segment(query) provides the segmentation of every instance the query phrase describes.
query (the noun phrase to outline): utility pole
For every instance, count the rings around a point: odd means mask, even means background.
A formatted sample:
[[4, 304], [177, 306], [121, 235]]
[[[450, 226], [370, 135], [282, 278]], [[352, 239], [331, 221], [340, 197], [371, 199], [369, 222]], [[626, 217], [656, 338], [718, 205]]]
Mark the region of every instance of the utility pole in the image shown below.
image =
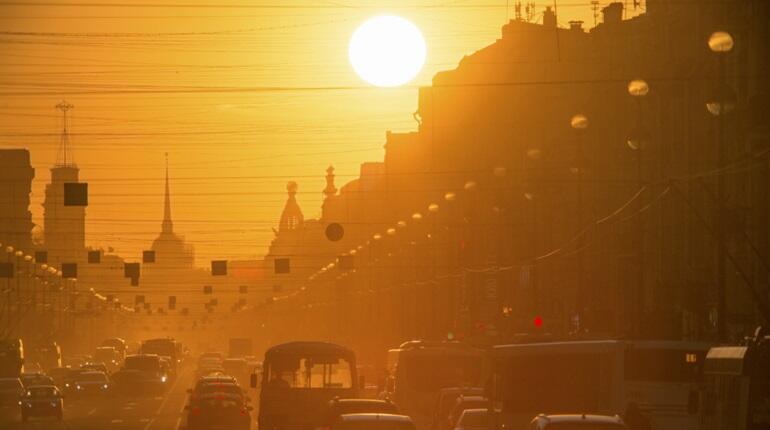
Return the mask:
[[597, 0], [591, 0], [591, 5], [593, 13], [594, 27], [598, 26], [597, 25], [598, 15], [599, 5], [599, 1]]

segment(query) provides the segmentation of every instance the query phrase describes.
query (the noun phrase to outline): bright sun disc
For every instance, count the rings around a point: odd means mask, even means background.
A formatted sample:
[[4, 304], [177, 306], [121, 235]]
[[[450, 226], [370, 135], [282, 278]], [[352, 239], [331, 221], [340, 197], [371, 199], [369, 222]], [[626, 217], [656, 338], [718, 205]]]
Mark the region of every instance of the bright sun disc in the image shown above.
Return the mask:
[[349, 44], [349, 60], [356, 73], [365, 81], [375, 86], [386, 87], [400, 86], [410, 81], [417, 75], [424, 65], [426, 54], [426, 44], [420, 31], [414, 24], [400, 17], [394, 16], [379, 16], [370, 19], [361, 24], [354, 33]]

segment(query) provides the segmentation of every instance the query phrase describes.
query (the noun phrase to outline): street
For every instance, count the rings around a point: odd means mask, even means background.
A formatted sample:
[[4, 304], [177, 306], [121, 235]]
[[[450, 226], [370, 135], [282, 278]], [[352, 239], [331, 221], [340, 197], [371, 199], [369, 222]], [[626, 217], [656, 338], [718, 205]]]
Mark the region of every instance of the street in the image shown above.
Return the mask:
[[99, 399], [65, 399], [64, 421], [60, 423], [50, 418], [33, 418], [27, 423], [21, 423], [18, 408], [4, 407], [0, 413], [0, 428], [9, 430], [18, 429], [40, 430], [55, 429], [63, 429], [94, 430], [107, 428], [117, 430], [145, 430], [178, 429], [183, 423], [182, 414], [187, 396], [186, 390], [193, 384], [193, 369], [185, 369], [180, 375], [166, 395], [162, 397], [143, 398], [114, 397]]

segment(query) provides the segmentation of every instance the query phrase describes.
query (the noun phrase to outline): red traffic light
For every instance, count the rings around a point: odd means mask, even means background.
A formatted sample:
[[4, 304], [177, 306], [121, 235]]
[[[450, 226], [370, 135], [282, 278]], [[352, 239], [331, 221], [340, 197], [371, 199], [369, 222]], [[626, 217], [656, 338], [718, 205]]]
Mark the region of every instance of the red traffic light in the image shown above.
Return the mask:
[[535, 316], [533, 320], [534, 325], [538, 328], [542, 327], [543, 323], [543, 320], [541, 316]]

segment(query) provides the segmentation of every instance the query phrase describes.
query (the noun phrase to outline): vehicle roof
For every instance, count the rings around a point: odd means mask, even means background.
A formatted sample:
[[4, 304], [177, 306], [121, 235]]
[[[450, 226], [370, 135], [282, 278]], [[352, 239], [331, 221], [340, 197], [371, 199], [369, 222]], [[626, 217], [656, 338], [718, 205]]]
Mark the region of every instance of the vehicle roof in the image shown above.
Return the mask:
[[86, 371], [88, 372], [83, 372], [78, 375], [78, 376], [95, 375], [101, 375], [106, 376], [105, 372], [99, 371]]
[[683, 350], [700, 350], [707, 351], [710, 344], [702, 342], [674, 341], [666, 340], [647, 340], [641, 341], [619, 340], [608, 339], [610, 340], [590, 340], [545, 342], [514, 344], [495, 345], [492, 350], [493, 354], [498, 356], [515, 355], [528, 352], [532, 350], [539, 350], [546, 353], [551, 352], [558, 352], [566, 350], [574, 352], [604, 352], [617, 351], [627, 349], [660, 349]]
[[10, 378], [0, 378], [0, 382], [6, 381], [4, 382], [11, 381], [16, 381], [21, 382], [19, 378], [12, 378], [8, 377]]
[[534, 418], [533, 422], [540, 420], [545, 420], [552, 423], [573, 423], [586, 422], [608, 424], [623, 424], [623, 420], [617, 415], [613, 416], [586, 414], [563, 414], [551, 415], [541, 414]]
[[340, 415], [339, 420], [344, 421], [381, 421], [398, 422], [411, 423], [412, 419], [408, 416], [404, 415], [389, 414], [379, 413], [356, 413], [354, 414], [346, 414]]
[[276, 354], [292, 353], [305, 351], [322, 352], [341, 352], [347, 354], [353, 354], [352, 350], [346, 347], [336, 344], [327, 342], [315, 341], [296, 341], [287, 343], [276, 345], [268, 349], [265, 354], [266, 357]]
[[448, 394], [467, 393], [483, 393], [485, 388], [479, 387], [447, 387], [439, 390], [439, 396]]
[[236, 381], [236, 378], [230, 375], [206, 375], [199, 378], [197, 382], [199, 383], [220, 382], [232, 382]]
[[30, 389], [37, 389], [41, 388], [54, 389], [59, 390], [57, 389], [59, 388], [54, 385], [35, 385], [27, 387], [28, 391]]
[[246, 359], [242, 358], [227, 358], [223, 360], [224, 363], [231, 362], [247, 363]]
[[470, 402], [488, 401], [487, 397], [482, 396], [478, 396], [474, 395], [470, 396], [462, 396], [462, 395], [457, 398], [457, 403]]
[[479, 415], [484, 414], [488, 414], [489, 410], [484, 408], [470, 408], [472, 409], [467, 409], [463, 410], [462, 415], [473, 415], [477, 414]]
[[160, 360], [160, 357], [156, 354], [132, 354], [127, 356], [126, 355], [126, 360], [127, 360], [131, 358], [154, 358]]
[[330, 403], [345, 404], [349, 403], [370, 404], [393, 404], [388, 400], [377, 399], [361, 398], [335, 398], [330, 401]]
[[100, 346], [96, 348], [96, 351], [104, 350], [105, 351], [109, 350], [116, 351], [116, 348], [113, 346]]

